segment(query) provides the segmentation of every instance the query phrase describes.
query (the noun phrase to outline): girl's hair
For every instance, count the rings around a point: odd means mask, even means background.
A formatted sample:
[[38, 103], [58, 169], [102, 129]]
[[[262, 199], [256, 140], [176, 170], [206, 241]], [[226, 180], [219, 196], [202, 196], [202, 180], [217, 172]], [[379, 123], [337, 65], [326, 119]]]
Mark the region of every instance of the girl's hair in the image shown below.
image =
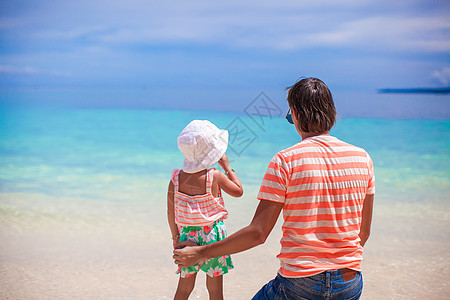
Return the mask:
[[292, 86], [287, 88], [288, 92], [287, 100], [290, 107], [295, 109], [297, 113], [297, 117], [301, 131], [311, 133], [324, 133], [330, 130], [336, 122], [336, 111], [331, 93], [325, 83], [316, 78], [304, 78], [296, 83]]

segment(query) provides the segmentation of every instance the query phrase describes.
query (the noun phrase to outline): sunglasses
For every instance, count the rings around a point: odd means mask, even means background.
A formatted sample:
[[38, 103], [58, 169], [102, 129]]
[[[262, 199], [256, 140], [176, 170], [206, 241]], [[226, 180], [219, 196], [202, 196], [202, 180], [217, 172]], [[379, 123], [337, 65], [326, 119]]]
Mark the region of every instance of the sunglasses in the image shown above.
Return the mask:
[[286, 115], [286, 119], [290, 124], [294, 124], [292, 117], [291, 110], [291, 109], [290, 107]]

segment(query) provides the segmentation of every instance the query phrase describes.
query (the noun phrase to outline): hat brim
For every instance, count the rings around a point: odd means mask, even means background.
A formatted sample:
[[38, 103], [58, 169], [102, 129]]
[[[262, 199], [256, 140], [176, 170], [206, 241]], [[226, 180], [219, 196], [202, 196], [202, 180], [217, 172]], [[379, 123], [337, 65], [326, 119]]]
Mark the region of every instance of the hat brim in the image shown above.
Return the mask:
[[195, 173], [208, 168], [215, 164], [222, 158], [225, 153], [227, 149], [228, 145], [229, 134], [227, 130], [221, 130], [217, 138], [215, 148], [207, 153], [204, 158], [201, 162], [194, 162], [190, 161], [185, 158], [183, 165], [183, 171], [187, 173]]

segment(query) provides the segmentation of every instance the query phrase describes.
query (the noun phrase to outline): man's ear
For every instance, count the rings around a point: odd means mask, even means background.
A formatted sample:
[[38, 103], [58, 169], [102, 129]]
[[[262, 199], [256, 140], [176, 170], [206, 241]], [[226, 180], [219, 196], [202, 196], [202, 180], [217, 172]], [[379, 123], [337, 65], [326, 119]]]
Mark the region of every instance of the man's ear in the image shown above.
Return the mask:
[[291, 108], [291, 115], [294, 122], [295, 123], [297, 123], [297, 113], [295, 109], [293, 108]]

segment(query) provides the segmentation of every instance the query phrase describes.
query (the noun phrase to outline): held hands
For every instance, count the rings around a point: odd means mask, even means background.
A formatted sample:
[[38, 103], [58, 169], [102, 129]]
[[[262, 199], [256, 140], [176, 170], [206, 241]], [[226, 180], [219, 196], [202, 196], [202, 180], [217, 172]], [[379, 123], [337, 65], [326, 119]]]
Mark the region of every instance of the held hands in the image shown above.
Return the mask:
[[186, 242], [181, 242], [177, 244], [177, 248], [172, 252], [174, 253], [173, 258], [175, 263], [181, 268], [189, 267], [198, 263], [204, 259], [201, 258], [200, 251], [201, 247], [190, 241], [184, 241]]
[[174, 241], [173, 244], [173, 248], [176, 249], [181, 249], [187, 246], [198, 246], [197, 244], [191, 241], [187, 240], [188, 241], [181, 241], [183, 242], [178, 241]]
[[184, 248], [186, 246], [195, 246], [198, 245], [193, 242], [191, 241], [186, 241], [180, 242], [178, 238], [173, 240], [173, 249]]

